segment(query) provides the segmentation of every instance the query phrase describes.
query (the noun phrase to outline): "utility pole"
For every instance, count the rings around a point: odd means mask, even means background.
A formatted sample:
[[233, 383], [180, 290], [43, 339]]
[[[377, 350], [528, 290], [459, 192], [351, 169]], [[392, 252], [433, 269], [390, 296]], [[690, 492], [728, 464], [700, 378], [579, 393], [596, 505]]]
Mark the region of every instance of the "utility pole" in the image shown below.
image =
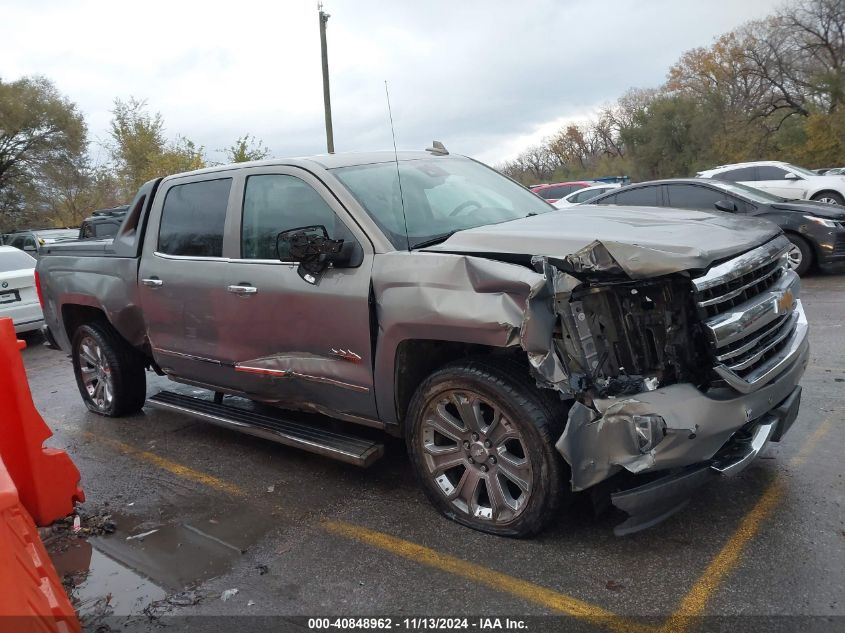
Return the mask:
[[334, 153], [334, 145], [332, 121], [330, 97], [329, 77], [326, 36], [326, 24], [330, 15], [324, 12], [321, 1], [318, 5], [321, 46], [323, 87], [325, 118], [326, 136], [327, 150], [330, 154]]

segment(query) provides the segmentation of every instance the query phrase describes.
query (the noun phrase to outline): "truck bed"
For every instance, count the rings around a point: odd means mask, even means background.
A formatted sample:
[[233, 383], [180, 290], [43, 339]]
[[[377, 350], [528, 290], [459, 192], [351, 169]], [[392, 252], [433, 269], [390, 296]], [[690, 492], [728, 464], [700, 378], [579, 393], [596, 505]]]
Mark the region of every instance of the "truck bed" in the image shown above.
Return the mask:
[[41, 256], [60, 255], [58, 256], [90, 257], [94, 256], [101, 257], [116, 257], [112, 238], [105, 238], [101, 239], [93, 239], [74, 241], [69, 241], [43, 246], [41, 252]]

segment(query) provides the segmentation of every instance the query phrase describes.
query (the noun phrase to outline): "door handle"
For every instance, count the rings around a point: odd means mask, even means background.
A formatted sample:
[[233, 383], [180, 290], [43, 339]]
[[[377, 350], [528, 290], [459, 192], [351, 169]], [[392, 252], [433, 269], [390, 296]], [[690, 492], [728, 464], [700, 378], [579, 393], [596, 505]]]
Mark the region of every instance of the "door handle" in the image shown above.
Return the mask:
[[141, 280], [143, 285], [148, 287], [155, 288], [163, 286], [163, 280], [156, 278], [146, 278]]
[[255, 294], [259, 291], [256, 287], [244, 285], [229, 285], [227, 288], [228, 292], [240, 295], [248, 295]]

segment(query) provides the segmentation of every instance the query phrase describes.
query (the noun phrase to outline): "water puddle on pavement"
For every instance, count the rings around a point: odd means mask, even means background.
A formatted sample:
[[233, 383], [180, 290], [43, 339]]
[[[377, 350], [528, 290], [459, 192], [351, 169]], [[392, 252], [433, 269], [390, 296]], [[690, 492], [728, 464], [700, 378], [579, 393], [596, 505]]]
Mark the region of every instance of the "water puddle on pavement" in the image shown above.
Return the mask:
[[70, 544], [66, 550], [52, 555], [53, 563], [69, 594], [80, 617], [84, 619], [96, 613], [101, 613], [107, 610], [114, 615], [130, 615], [139, 614], [151, 602], [165, 598], [167, 591], [96, 549], [88, 541], [80, 539]]
[[225, 574], [274, 524], [273, 516], [258, 515], [243, 508], [228, 507], [213, 513], [191, 513], [180, 520], [174, 518], [174, 509], [160, 510], [155, 521], [140, 515], [111, 513], [111, 519], [115, 525], [115, 533], [79, 538], [68, 533], [48, 547], [55, 566], [81, 617], [88, 615], [139, 615], [151, 604], [188, 589], [196, 588], [204, 581]]

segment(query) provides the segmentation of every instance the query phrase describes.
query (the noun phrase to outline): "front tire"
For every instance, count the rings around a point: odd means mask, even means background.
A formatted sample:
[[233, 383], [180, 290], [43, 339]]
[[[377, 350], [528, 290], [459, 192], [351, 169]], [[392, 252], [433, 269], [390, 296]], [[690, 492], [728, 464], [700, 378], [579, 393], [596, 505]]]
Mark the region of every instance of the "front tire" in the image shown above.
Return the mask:
[[787, 237], [792, 244], [792, 247], [787, 255], [790, 268], [800, 276], [806, 275], [813, 263], [813, 250], [809, 243], [802, 237], [792, 234], [787, 234]]
[[80, 326], [74, 334], [72, 342], [72, 362], [78, 388], [85, 404], [92, 412], [109, 417], [118, 417], [140, 411], [146, 398], [146, 387], [145, 364], [140, 354], [133, 348], [106, 322]]
[[566, 419], [565, 409], [553, 394], [543, 394], [530, 377], [527, 367], [505, 359], [485, 359], [453, 363], [432, 374], [419, 387], [411, 402], [406, 423], [406, 437], [409, 454], [419, 480], [429, 500], [444, 516], [476, 530], [499, 535], [522, 537], [537, 533], [545, 527], [569, 493], [568, 468], [554, 447]]

